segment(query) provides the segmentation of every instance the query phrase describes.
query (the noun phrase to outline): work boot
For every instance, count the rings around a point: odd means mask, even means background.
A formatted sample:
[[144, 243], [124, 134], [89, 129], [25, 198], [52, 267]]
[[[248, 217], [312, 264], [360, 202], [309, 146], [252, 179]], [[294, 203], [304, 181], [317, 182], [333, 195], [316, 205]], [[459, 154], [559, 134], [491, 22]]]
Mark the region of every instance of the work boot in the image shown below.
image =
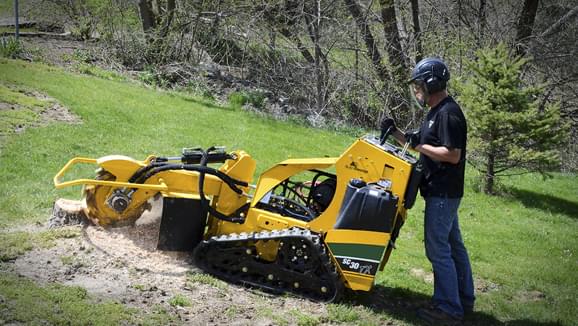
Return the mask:
[[455, 316], [453, 316], [440, 309], [436, 307], [430, 307], [426, 308], [422, 308], [418, 310], [417, 315], [419, 318], [426, 322], [430, 325], [436, 325], [452, 326], [461, 325], [462, 321], [462, 318]]

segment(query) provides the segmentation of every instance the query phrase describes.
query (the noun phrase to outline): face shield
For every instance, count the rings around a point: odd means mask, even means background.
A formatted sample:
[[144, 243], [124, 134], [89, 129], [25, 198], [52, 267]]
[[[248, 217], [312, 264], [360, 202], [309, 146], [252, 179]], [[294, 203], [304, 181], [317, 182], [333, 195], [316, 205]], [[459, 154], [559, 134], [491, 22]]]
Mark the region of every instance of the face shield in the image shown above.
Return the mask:
[[424, 107], [427, 102], [428, 96], [428, 94], [426, 90], [425, 83], [421, 80], [413, 80], [411, 83], [411, 87], [412, 91], [410, 92], [412, 95], [412, 99], [418, 104], [422, 107]]

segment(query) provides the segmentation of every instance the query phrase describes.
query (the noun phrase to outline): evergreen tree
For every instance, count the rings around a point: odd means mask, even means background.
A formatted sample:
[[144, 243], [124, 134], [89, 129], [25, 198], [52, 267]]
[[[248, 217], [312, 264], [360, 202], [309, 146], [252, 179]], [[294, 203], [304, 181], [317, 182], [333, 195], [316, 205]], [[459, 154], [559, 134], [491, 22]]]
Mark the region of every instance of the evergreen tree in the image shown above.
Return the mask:
[[538, 96], [542, 91], [542, 87], [525, 86], [521, 78], [521, 69], [528, 60], [520, 57], [512, 57], [503, 43], [495, 47], [482, 49], [477, 52], [477, 59], [468, 63], [470, 73], [461, 87], [460, 101], [468, 118], [469, 136], [468, 160], [483, 174], [484, 193], [493, 193], [495, 177], [516, 173], [535, 171], [543, 173], [559, 164], [559, 149], [566, 137], [568, 128], [560, 119], [560, 109], [558, 104], [540, 103]]

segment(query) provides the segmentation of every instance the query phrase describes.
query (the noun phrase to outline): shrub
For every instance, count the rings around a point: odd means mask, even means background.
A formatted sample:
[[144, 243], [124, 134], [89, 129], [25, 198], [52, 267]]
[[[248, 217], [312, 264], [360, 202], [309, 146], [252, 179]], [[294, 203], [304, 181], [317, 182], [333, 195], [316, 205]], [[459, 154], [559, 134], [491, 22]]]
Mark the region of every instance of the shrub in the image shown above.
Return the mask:
[[265, 104], [266, 97], [264, 93], [259, 91], [242, 91], [238, 92], [234, 92], [230, 94], [228, 98], [229, 102], [232, 107], [241, 107], [248, 104], [258, 109], [263, 109]]
[[23, 53], [23, 49], [22, 46], [18, 40], [13, 37], [10, 37], [6, 38], [0, 38], [0, 57], [2, 57], [14, 59], [21, 57], [19, 56]]

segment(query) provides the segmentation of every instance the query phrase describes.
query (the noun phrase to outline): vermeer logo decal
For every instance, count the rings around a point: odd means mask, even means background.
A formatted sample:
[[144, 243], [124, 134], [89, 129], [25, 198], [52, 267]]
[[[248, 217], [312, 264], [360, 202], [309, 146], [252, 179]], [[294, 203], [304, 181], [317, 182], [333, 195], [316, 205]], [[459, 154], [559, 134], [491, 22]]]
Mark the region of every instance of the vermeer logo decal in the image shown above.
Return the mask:
[[365, 173], [368, 173], [368, 170], [362, 168], [358, 166], [355, 162], [352, 162], [348, 165], [346, 165], [346, 168], [351, 169]]

